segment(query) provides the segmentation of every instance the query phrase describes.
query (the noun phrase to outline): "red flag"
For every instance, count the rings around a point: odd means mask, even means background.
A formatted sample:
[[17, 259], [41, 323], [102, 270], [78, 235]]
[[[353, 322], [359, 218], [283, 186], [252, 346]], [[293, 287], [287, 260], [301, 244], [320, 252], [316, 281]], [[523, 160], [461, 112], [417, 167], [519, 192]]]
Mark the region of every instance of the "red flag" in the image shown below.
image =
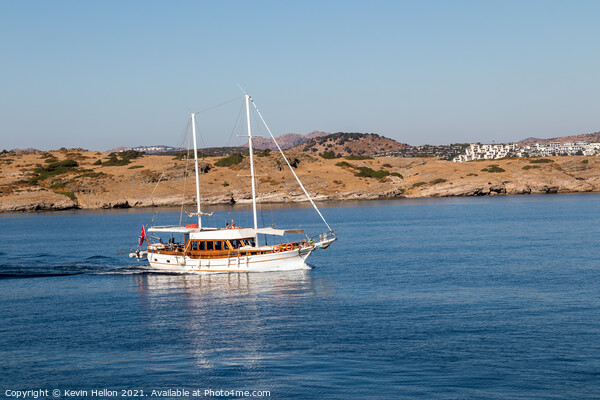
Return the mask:
[[139, 245], [141, 246], [146, 237], [145, 228], [143, 224], [142, 226], [142, 232], [141, 232]]

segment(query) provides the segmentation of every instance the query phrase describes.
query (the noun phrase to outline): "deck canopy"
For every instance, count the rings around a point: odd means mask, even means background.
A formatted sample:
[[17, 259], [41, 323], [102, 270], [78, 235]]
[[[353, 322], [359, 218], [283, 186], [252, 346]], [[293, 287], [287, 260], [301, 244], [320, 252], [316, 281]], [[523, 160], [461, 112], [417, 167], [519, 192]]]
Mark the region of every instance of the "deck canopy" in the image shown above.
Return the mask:
[[250, 228], [232, 229], [200, 228], [189, 228], [182, 226], [157, 226], [148, 228], [147, 232], [179, 233], [190, 234], [190, 239], [205, 240], [230, 240], [252, 238], [258, 234], [282, 236], [287, 233], [303, 234], [304, 230], [302, 229], [277, 229], [269, 227], [256, 229]]
[[249, 228], [243, 228], [241, 229], [226, 229], [207, 231], [196, 231], [190, 233], [190, 238], [198, 240], [231, 240], [253, 238], [258, 234], [273, 235], [282, 236], [286, 233], [296, 233], [300, 234], [303, 233], [303, 229], [291, 229], [287, 230], [270, 228], [261, 228], [257, 229]]
[[[154, 232], [177, 233], [188, 233], [192, 232], [199, 231], [199, 228], [195, 227], [190, 227], [190, 228], [183, 226], [155, 226], [147, 229], [148, 232]], [[216, 228], [203, 228], [203, 230], [216, 232]]]

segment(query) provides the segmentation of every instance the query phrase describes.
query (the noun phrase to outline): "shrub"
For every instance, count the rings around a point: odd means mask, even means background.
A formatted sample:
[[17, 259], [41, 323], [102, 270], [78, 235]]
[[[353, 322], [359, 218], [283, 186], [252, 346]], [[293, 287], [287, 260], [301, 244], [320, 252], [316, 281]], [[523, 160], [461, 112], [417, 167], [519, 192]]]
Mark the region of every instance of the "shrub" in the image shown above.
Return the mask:
[[405, 179], [402, 177], [404, 176], [397, 172], [393, 172], [389, 175], [393, 176], [398, 177], [402, 179]]
[[244, 156], [238, 153], [234, 153], [217, 161], [214, 165], [220, 167], [227, 167], [239, 164], [242, 160], [243, 160]]
[[336, 163], [336, 166], [350, 168], [356, 168], [355, 166], [345, 161], [341, 161], [341, 162]]
[[412, 188], [414, 188], [422, 186], [428, 184], [425, 182], [418, 182], [414, 183], [411, 187]]
[[144, 166], [142, 165], [133, 165], [135, 166], [131, 166], [127, 169], [135, 169], [144, 168]]
[[474, 173], [468, 173], [467, 176], [478, 176], [478, 174]]
[[390, 172], [386, 170], [374, 170], [368, 167], [358, 167], [358, 172], [354, 174], [356, 175], [354, 176], [363, 177], [367, 177], [376, 178], [380, 179], [390, 175]]
[[262, 151], [255, 154], [259, 157], [266, 157], [270, 155], [271, 151], [270, 149], [265, 149]]
[[67, 173], [75, 169], [79, 165], [76, 161], [67, 159], [59, 162], [55, 162], [51, 163], [47, 166], [38, 165], [33, 171], [33, 175], [28, 181], [34, 184], [51, 177]]
[[321, 154], [320, 155], [322, 158], [327, 159], [333, 159], [337, 157], [333, 151], [328, 151]]
[[144, 152], [140, 152], [133, 150], [128, 150], [126, 151], [120, 152], [119, 155], [121, 159], [127, 159], [127, 160], [140, 158], [145, 154]]
[[122, 151], [124, 152], [114, 153], [109, 153], [109, 160], [108, 160], [101, 164], [104, 166], [120, 166], [129, 164], [130, 160], [142, 157], [144, 154], [143, 152], [139, 152], [132, 150]]
[[586, 159], [585, 159], [581, 161], [583, 164], [586, 164], [590, 161]]
[[481, 169], [482, 172], [498, 173], [505, 172], [505, 170], [497, 165], [496, 164], [488, 165], [488, 166], [489, 167]]
[[438, 178], [429, 182], [432, 186], [433, 185], [441, 183], [446, 182], [446, 179], [440, 178]]
[[49, 186], [50, 189], [54, 190], [58, 189], [62, 189], [65, 188], [66, 184], [67, 183], [61, 182], [57, 183], [54, 183]]
[[223, 181], [222, 186], [226, 187], [230, 185], [228, 184], [230, 183], [224, 182]]
[[115, 156], [111, 157], [109, 155], [109, 160], [105, 161], [102, 165], [103, 166], [120, 166], [129, 164], [130, 162], [129, 160], [119, 159]]
[[76, 178], [81, 178], [86, 177], [93, 178], [97, 178], [101, 176], [106, 175], [102, 172], [87, 172], [80, 175], [76, 176]]
[[529, 162], [532, 163], [550, 163], [554, 162], [554, 161], [550, 159], [540, 158], [538, 159], [530, 159]]
[[76, 199], [76, 197], [74, 193], [70, 191], [55, 191], [55, 193], [67, 196], [68, 197], [72, 200], [75, 201]]
[[94, 165], [102, 165], [102, 161], [103, 160], [99, 159], [92, 164]]
[[390, 168], [392, 167], [392, 165], [388, 163], [386, 163], [382, 165], [383, 167]]
[[523, 170], [527, 170], [535, 168], [540, 168], [540, 166], [536, 165], [527, 165], [522, 167]]
[[351, 155], [346, 157], [345, 158], [345, 159], [350, 160], [361, 160], [372, 159], [374, 158], [370, 156], [356, 155]]

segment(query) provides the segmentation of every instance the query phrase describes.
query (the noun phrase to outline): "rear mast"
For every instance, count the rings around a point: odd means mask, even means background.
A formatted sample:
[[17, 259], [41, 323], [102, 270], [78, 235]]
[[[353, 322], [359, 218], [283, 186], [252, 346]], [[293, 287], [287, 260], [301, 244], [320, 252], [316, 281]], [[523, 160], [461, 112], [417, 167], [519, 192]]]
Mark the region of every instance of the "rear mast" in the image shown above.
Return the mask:
[[191, 117], [192, 131], [194, 151], [195, 169], [196, 197], [198, 220], [198, 226], [201, 230], [202, 226], [201, 217], [200, 194], [199, 175], [198, 160], [197, 147], [196, 130], [195, 117], [195, 113], [191, 113]]
[[[255, 189], [255, 176], [253, 156], [253, 148], [251, 127], [250, 112], [250, 96], [245, 93], [246, 114], [247, 118], [248, 144], [249, 146], [249, 153], [251, 173], [251, 186], [252, 194], [253, 216], [254, 230], [258, 229], [257, 222], [256, 192]], [[255, 245], [258, 245], [258, 236], [256, 233], [255, 240]]]

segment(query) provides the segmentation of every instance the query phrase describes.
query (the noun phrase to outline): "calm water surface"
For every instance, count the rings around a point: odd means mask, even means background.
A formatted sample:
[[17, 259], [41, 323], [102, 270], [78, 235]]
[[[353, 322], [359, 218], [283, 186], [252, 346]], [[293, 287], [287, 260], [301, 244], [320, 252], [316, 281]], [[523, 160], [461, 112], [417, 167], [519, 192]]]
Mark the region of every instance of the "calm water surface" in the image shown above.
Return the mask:
[[[347, 203], [325, 205], [322, 211], [341, 239], [328, 249], [311, 255], [309, 262], [315, 269], [301, 272], [199, 276], [149, 273], [142, 264], [117, 253], [134, 245], [142, 223], [149, 223], [154, 215], [148, 211], [78, 212], [0, 215], [0, 398], [7, 389], [142, 389], [146, 391], [174, 388], [270, 391], [276, 399], [599, 399], [600, 394], [600, 195], [562, 195]], [[313, 234], [325, 230], [309, 208], [263, 209], [262, 218], [269, 225], [274, 218], [279, 226], [301, 226]], [[220, 209], [211, 223], [221, 225], [233, 217], [243, 225], [249, 225], [243, 209]], [[159, 223], [178, 223], [178, 213], [161, 214]]]

